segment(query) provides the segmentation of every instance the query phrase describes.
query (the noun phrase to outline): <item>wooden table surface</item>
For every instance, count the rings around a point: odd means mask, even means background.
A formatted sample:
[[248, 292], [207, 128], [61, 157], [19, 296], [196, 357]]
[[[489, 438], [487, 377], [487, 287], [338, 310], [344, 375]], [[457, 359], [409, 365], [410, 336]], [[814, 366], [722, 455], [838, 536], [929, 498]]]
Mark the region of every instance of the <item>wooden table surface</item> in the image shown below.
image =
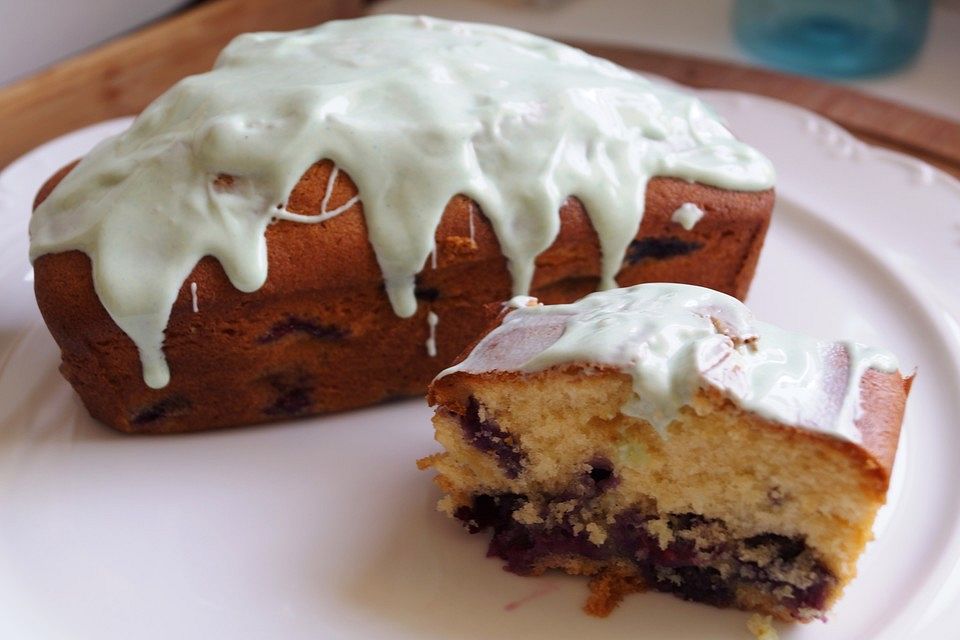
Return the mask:
[[[136, 114], [179, 78], [208, 69], [221, 48], [237, 33], [255, 30], [285, 30], [313, 25], [331, 19], [361, 15], [364, 0], [211, 0], [60, 63], [29, 78], [0, 89], [0, 169], [39, 144], [80, 127], [118, 116]], [[802, 106], [830, 118], [865, 141], [909, 153], [960, 177], [960, 123], [824, 82], [756, 68], [641, 49], [574, 43], [596, 54], [633, 68], [654, 73], [694, 87], [736, 90], [773, 97]]]

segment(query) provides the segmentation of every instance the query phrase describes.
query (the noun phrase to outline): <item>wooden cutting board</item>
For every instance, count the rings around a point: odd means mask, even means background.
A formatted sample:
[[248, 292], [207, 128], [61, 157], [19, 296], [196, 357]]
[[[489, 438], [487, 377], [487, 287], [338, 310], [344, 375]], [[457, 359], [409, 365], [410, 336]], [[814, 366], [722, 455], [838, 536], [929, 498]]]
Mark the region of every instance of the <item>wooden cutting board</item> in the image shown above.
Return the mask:
[[[285, 30], [313, 25], [331, 19], [361, 15], [364, 0], [211, 0], [60, 63], [33, 76], [0, 89], [0, 168], [47, 140], [89, 124], [124, 115], [136, 114], [179, 78], [209, 69], [219, 50], [237, 33], [254, 30]], [[788, 101], [830, 118], [865, 141], [909, 153], [960, 177], [960, 123], [824, 82], [761, 69], [697, 58], [634, 48], [595, 45], [581, 42], [576, 45], [626, 66], [655, 73], [689, 86], [744, 91]]]

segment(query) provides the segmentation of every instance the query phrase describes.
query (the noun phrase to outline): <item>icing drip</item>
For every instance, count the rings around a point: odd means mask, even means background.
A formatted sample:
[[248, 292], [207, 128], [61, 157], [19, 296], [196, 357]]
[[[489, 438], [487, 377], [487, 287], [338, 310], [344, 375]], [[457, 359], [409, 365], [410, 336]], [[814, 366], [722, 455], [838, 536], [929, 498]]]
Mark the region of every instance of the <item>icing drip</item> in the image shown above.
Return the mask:
[[279, 206], [278, 210], [273, 213], [273, 219], [282, 220], [312, 224], [323, 222], [335, 217], [345, 212], [361, 201], [359, 195], [355, 195], [349, 199], [343, 204], [332, 210], [328, 210], [334, 187], [339, 171], [338, 167], [334, 166], [329, 175], [326, 186], [324, 196], [321, 202], [321, 211], [319, 215], [313, 216], [307, 216], [288, 211]]
[[861, 437], [855, 423], [860, 416], [860, 381], [867, 369], [895, 372], [899, 364], [891, 353], [852, 342], [825, 342], [756, 321], [749, 310], [735, 298], [706, 288], [673, 284], [649, 284], [591, 294], [571, 305], [528, 306], [529, 299], [516, 298], [507, 304], [513, 310], [497, 328], [484, 337], [464, 361], [440, 373], [500, 371], [537, 372], [556, 365], [571, 363], [611, 367], [633, 376], [634, 395], [621, 409], [624, 414], [645, 419], [663, 433], [700, 387], [717, 388], [744, 409], [785, 424], [827, 432], [859, 443]]
[[[512, 274], [514, 294], [528, 291], [536, 256], [551, 245], [559, 229], [558, 209], [571, 194], [585, 203], [602, 249], [602, 288], [613, 287], [626, 247], [640, 226], [647, 180], [660, 174], [737, 190], [759, 190], [771, 187], [775, 172], [764, 156], [734, 138], [702, 102], [568, 46], [511, 29], [404, 16], [375, 16], [289, 33], [259, 33], [240, 36], [225, 48], [211, 72], [184, 79], [149, 106], [125, 133], [101, 143], [72, 170], [35, 212], [31, 221], [31, 256], [77, 249], [91, 257], [95, 289], [106, 310], [139, 349], [147, 385], [165, 387], [170, 376], [162, 351], [164, 331], [178, 290], [203, 255], [218, 259], [235, 288], [250, 293], [263, 285], [267, 275], [266, 226], [276, 219], [315, 224], [360, 204], [392, 307], [401, 318], [415, 314], [414, 278], [434, 248], [434, 233], [449, 198], [461, 193], [477, 201], [494, 229]], [[360, 197], [315, 217], [286, 212], [283, 204], [305, 170], [319, 159], [329, 159], [356, 183]], [[233, 178], [229, 189], [216, 188], [219, 175]]]
[[427, 312], [427, 321], [429, 329], [429, 336], [425, 344], [427, 353], [429, 357], [437, 357], [436, 338], [436, 329], [439, 321], [439, 317], [432, 310]]
[[684, 229], [688, 231], [692, 230], [698, 221], [704, 216], [704, 212], [695, 204], [691, 203], [685, 203], [673, 212], [671, 219], [674, 222], [681, 225]]
[[330, 199], [332, 196], [334, 187], [339, 171], [338, 167], [334, 166], [329, 174], [327, 182], [324, 196], [321, 203], [321, 215], [326, 214]]
[[199, 313], [198, 299], [197, 290], [198, 292], [197, 282], [191, 282], [190, 285], [191, 299], [192, 309], [193, 313]]

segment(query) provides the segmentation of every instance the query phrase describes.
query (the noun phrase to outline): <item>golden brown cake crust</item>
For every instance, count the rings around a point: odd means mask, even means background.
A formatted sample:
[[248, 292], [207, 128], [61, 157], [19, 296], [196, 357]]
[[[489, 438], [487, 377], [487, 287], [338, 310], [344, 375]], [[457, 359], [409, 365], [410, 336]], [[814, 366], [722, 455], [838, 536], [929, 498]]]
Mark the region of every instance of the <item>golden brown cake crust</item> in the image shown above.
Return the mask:
[[[510, 297], [510, 278], [495, 235], [476, 204], [462, 195], [449, 201], [437, 231], [437, 267], [426, 264], [417, 281], [418, 313], [410, 319], [397, 318], [387, 300], [375, 255], [368, 241], [361, 203], [324, 223], [308, 224], [280, 221], [266, 229], [270, 273], [263, 288], [248, 294], [233, 288], [217, 260], [204, 257], [185, 281], [171, 313], [163, 348], [171, 369], [171, 383], [164, 389], [152, 390], [143, 383], [137, 350], [107, 314], [94, 291], [89, 258], [77, 251], [45, 255], [35, 261], [35, 290], [39, 308], [63, 355], [61, 369], [95, 417], [118, 429], [133, 432], [178, 432], [253, 423], [354, 408], [394, 397], [421, 394], [432, 377], [452, 360], [488, 323], [482, 304]], [[701, 285], [744, 298], [750, 285], [770, 218], [774, 192], [734, 192], [669, 178], [655, 178], [648, 185], [644, 220], [617, 280], [623, 285], [661, 280]], [[581, 203], [571, 197], [560, 210], [561, 230], [556, 242], [538, 258], [531, 294], [548, 303], [572, 301], [595, 289], [600, 266], [598, 241]], [[332, 165], [328, 160], [310, 166], [292, 192], [286, 208], [301, 215], [318, 215]], [[690, 232], [669, 220], [674, 210], [688, 201], [698, 205], [707, 214]], [[330, 206], [339, 206], [358, 192], [349, 177], [341, 171], [334, 185]], [[424, 344], [428, 336], [427, 311], [438, 315], [437, 357], [428, 356]], [[38, 192], [35, 207], [48, 195], [73, 165], [56, 173]], [[191, 282], [197, 285], [199, 313], [192, 312]], [[229, 178], [216, 184], [229, 190]]]
[[861, 418], [857, 420], [856, 425], [863, 438], [862, 448], [873, 459], [882, 475], [882, 486], [884, 493], [888, 485], [899, 441], [899, 436], [907, 400], [915, 375], [903, 377], [897, 372], [886, 373], [875, 370], [868, 370], [861, 380], [860, 389], [864, 412]]

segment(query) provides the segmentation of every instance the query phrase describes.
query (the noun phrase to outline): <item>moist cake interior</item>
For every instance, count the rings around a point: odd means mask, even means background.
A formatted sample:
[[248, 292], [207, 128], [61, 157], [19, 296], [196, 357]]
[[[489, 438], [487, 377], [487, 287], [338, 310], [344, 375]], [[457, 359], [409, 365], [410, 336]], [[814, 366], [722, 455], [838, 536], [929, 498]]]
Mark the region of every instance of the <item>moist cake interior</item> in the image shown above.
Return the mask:
[[646, 421], [622, 415], [620, 409], [632, 392], [630, 377], [618, 372], [572, 368], [529, 374], [460, 376], [437, 392], [441, 406], [434, 419], [438, 440], [446, 450], [421, 462], [439, 471], [437, 482], [447, 495], [439, 506], [473, 532], [491, 535], [488, 555], [502, 559], [508, 571], [531, 576], [552, 568], [593, 577], [587, 612], [605, 616], [626, 592], [653, 589], [711, 605], [767, 612], [785, 621], [820, 618], [855, 572], [855, 560], [869, 539], [872, 521], [885, 489], [882, 479], [865, 472], [839, 439], [834, 445], [801, 430], [772, 424], [743, 411], [717, 393], [701, 391], [662, 435]]

